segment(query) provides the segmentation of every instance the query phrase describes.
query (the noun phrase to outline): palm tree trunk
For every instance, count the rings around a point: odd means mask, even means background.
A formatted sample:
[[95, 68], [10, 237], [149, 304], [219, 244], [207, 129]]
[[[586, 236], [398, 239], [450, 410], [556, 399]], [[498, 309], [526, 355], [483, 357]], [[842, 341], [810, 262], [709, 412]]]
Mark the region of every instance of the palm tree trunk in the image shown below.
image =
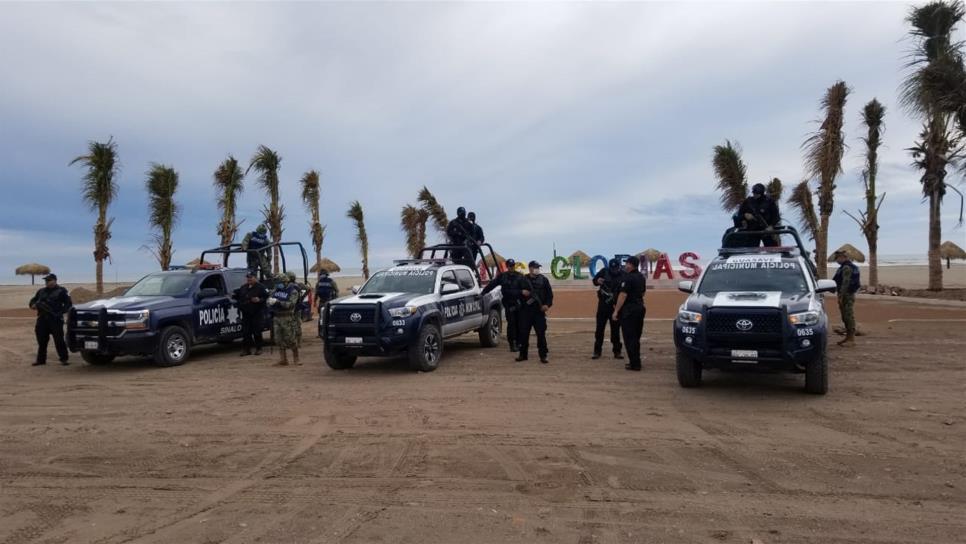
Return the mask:
[[877, 253], [877, 240], [874, 235], [869, 237], [868, 241], [869, 251], [869, 278], [868, 285], [870, 289], [874, 290], [878, 285]]
[[816, 265], [819, 278], [827, 278], [827, 264], [828, 252], [827, 243], [830, 216], [823, 214], [820, 217], [820, 222], [818, 232], [815, 240], [816, 246]]
[[106, 228], [106, 209], [102, 205], [99, 209], [98, 221], [95, 227], [95, 249], [96, 271], [96, 293], [100, 295], [104, 293], [103, 282], [103, 246], [102, 233], [104, 228]]
[[941, 205], [940, 196], [936, 191], [932, 191], [929, 197], [929, 247], [928, 254], [929, 276], [928, 289], [934, 291], [941, 291], [943, 288], [943, 271], [940, 252], [941, 238]]

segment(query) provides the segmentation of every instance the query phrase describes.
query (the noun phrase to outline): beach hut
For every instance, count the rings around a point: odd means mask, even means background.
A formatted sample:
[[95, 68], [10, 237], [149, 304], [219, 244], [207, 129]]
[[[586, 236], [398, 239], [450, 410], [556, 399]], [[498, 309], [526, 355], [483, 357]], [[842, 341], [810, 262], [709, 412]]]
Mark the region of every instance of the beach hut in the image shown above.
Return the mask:
[[587, 266], [590, 262], [591, 258], [585, 251], [577, 250], [569, 256], [568, 260], [573, 261], [574, 258], [577, 257], [580, 259], [580, 264]]
[[339, 272], [341, 271], [341, 267], [336, 263], [330, 259], [323, 257], [320, 261], [313, 265], [309, 272], [313, 273], [317, 273], [321, 270], [324, 270], [330, 273]]
[[649, 248], [644, 250], [637, 253], [636, 255], [645, 257], [647, 261], [648, 273], [652, 271], [656, 263], [663, 253], [662, 251], [653, 248]]
[[864, 263], [866, 259], [863, 253], [851, 244], [845, 244], [828, 256], [827, 262], [834, 262], [834, 254], [840, 251], [844, 252], [851, 261], [859, 263]]
[[16, 268], [14, 273], [17, 275], [31, 275], [31, 284], [35, 285], [35, 275], [45, 275], [50, 273], [50, 267], [36, 263], [28, 263]]
[[945, 259], [947, 264], [947, 270], [951, 267], [950, 259], [966, 260], [966, 251], [951, 241], [945, 241], [940, 247], [940, 252], [941, 258]]

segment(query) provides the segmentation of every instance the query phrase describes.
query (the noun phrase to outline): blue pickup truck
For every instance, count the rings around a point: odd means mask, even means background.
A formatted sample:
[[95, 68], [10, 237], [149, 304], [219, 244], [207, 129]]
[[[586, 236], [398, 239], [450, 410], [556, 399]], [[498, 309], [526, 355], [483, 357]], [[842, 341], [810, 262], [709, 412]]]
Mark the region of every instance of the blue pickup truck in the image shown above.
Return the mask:
[[[243, 252], [236, 244], [203, 252], [200, 262], [205, 263], [206, 254], [219, 254], [223, 256], [222, 265], [206, 265], [191, 269], [185, 268], [152, 273], [142, 278], [121, 296], [75, 305], [67, 315], [67, 341], [69, 350], [80, 353], [86, 363], [97, 365], [108, 364], [118, 356], [131, 355], [150, 356], [158, 366], [174, 366], [182, 364], [187, 360], [194, 346], [212, 343], [230, 343], [241, 337], [241, 316], [232, 294], [245, 283], [248, 268], [228, 268], [228, 256]], [[303, 285], [307, 285], [307, 258], [299, 243], [285, 243], [286, 246], [298, 246], [302, 253]], [[301, 310], [304, 320], [312, 318], [309, 306], [304, 296]], [[266, 330], [271, 330], [271, 312], [266, 310]], [[267, 288], [272, 289], [272, 278], [262, 278]]]

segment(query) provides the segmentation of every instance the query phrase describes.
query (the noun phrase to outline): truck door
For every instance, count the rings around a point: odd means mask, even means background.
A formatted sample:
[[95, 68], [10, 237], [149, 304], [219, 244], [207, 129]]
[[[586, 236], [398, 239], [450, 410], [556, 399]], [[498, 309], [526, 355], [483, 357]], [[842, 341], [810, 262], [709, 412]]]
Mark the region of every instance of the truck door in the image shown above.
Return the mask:
[[478, 286], [470, 271], [463, 269], [457, 269], [455, 273], [461, 289], [461, 293], [460, 307], [461, 329], [465, 331], [474, 330], [480, 327], [482, 323], [481, 290]]
[[[461, 328], [459, 306], [464, 294], [457, 289], [457, 291], [441, 295], [440, 302], [442, 308], [444, 320], [443, 329], [443, 335], [448, 336], [460, 332]], [[440, 281], [440, 293], [444, 292], [444, 286], [449, 285], [460, 286], [455, 274], [453, 270], [447, 270], [441, 274]]]
[[220, 273], [210, 273], [200, 284], [195, 294], [195, 317], [194, 321], [196, 338], [203, 341], [208, 340], [217, 340], [221, 338], [223, 331], [239, 320], [237, 309], [232, 313], [233, 306], [227, 292], [224, 279]]

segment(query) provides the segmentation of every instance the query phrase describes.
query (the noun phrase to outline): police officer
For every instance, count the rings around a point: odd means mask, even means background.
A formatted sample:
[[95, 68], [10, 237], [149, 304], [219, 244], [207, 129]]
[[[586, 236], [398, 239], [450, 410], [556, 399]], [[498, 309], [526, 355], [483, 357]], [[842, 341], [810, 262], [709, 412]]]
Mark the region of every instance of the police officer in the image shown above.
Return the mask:
[[646, 287], [645, 277], [639, 270], [639, 258], [631, 255], [625, 262], [625, 274], [616, 303], [612, 317], [615, 321], [620, 320], [620, 325], [629, 361], [625, 369], [633, 371], [642, 371], [641, 347], [640, 345], [646, 311], [643, 299]]
[[67, 290], [57, 284], [57, 275], [49, 274], [44, 277], [45, 287], [41, 288], [29, 301], [29, 307], [37, 312], [37, 318], [35, 326], [35, 333], [38, 346], [38, 350], [36, 359], [32, 366], [46, 365], [47, 349], [50, 337], [53, 338], [58, 357], [62, 365], [68, 365], [68, 351], [64, 336], [64, 316], [72, 306], [72, 301]]
[[536, 261], [530, 261], [528, 265], [529, 273], [523, 278], [521, 294], [522, 305], [519, 318], [519, 354], [515, 361], [520, 362], [528, 360], [529, 337], [532, 328], [536, 333], [538, 353], [541, 363], [548, 363], [548, 347], [546, 337], [547, 324], [546, 313], [553, 304], [553, 293], [549, 281], [540, 272], [541, 265]]
[[523, 280], [523, 275], [515, 270], [515, 262], [512, 258], [505, 261], [506, 270], [502, 272], [481, 291], [484, 296], [497, 287], [501, 287], [502, 299], [506, 322], [506, 334], [510, 352], [517, 352], [519, 348], [519, 316], [522, 303], [521, 296]]
[[848, 257], [846, 252], [839, 250], [833, 254], [834, 259], [840, 266], [834, 277], [837, 288], [837, 295], [840, 312], [845, 326], [846, 337], [838, 343], [839, 346], [854, 347], [856, 327], [854, 315], [854, 307], [855, 295], [860, 286], [860, 270]]
[[450, 257], [454, 262], [466, 265], [475, 270], [475, 268], [470, 249], [473, 238], [473, 225], [468, 220], [466, 211], [464, 207], [457, 208], [457, 217], [449, 222], [446, 231], [448, 239], [450, 245], [459, 246], [463, 246], [450, 251]]
[[301, 324], [295, 310], [299, 300], [299, 289], [287, 274], [279, 274], [276, 278], [276, 286], [267, 302], [269, 307], [273, 312], [273, 329], [275, 344], [279, 349], [280, 357], [277, 366], [284, 366], [288, 365], [286, 350], [292, 350], [294, 364], [299, 364], [299, 344]]
[[[777, 203], [767, 195], [765, 185], [758, 183], [753, 186], [752, 193], [741, 205], [738, 211], [738, 215], [746, 230], [753, 231], [760, 231], [773, 230], [778, 224], [780, 220], [780, 213]], [[774, 247], [779, 245], [778, 236], [765, 234], [761, 235], [747, 235], [747, 241], [758, 247], [759, 241], [766, 247]]]
[[324, 270], [320, 270], [315, 290], [315, 297], [320, 317], [325, 304], [339, 296], [339, 290], [337, 284], [330, 276], [328, 271]]
[[470, 212], [467, 216], [467, 220], [471, 225], [473, 229], [469, 232], [472, 234], [473, 242], [478, 246], [485, 242], [485, 238], [483, 230], [477, 222], [476, 216], [475, 212]]
[[604, 336], [604, 330], [608, 323], [610, 324], [610, 339], [615, 359], [623, 359], [620, 327], [620, 323], [612, 318], [617, 297], [624, 278], [624, 273], [619, 259], [613, 257], [608, 263], [608, 267], [597, 272], [591, 281], [597, 288], [598, 301], [596, 317], [595, 342], [592, 359], [596, 360], [601, 358]]
[[[255, 230], [246, 235], [241, 244], [241, 249], [247, 252], [246, 256], [248, 269], [252, 271], [260, 271], [261, 279], [267, 279], [270, 274], [270, 254], [265, 249], [270, 243], [268, 235], [268, 229], [264, 224], [260, 224]], [[255, 251], [255, 253], [249, 252], [250, 251]]]
[[255, 355], [261, 355], [263, 344], [262, 332], [264, 328], [264, 318], [266, 303], [269, 296], [266, 288], [257, 281], [257, 274], [250, 270], [246, 276], [246, 283], [234, 292], [234, 296], [241, 312], [242, 320], [242, 336], [243, 350], [239, 356], [247, 356], [252, 354], [252, 346], [255, 350]]

